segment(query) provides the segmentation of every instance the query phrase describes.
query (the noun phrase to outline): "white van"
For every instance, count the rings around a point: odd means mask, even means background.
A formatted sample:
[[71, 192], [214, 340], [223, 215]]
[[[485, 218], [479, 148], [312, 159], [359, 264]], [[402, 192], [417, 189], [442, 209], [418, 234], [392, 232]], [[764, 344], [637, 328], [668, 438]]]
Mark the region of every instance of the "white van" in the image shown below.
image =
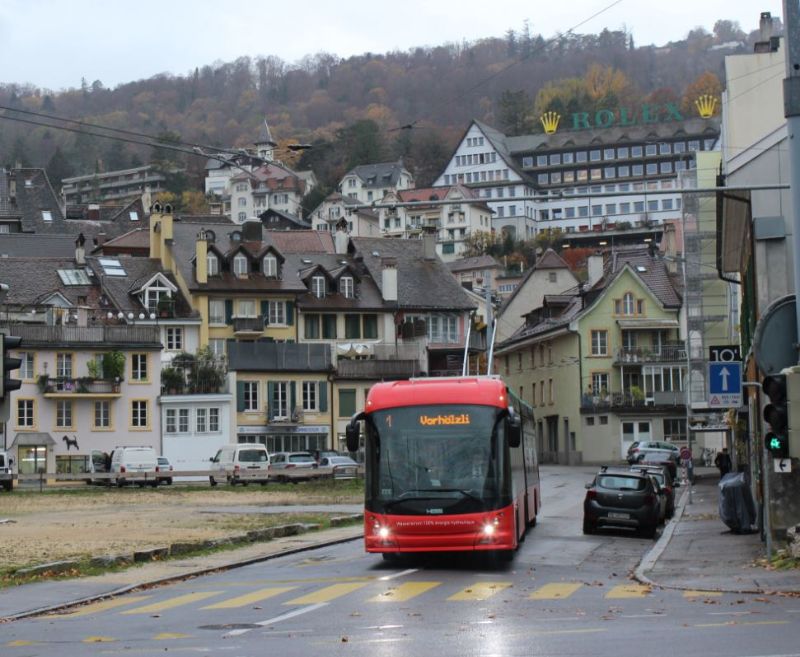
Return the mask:
[[158, 464], [156, 451], [151, 447], [139, 446], [124, 446], [115, 448], [111, 456], [111, 463], [110, 472], [115, 475], [114, 480], [117, 486], [121, 487], [127, 483], [135, 483], [141, 486], [148, 484], [155, 487], [159, 484], [156, 474]]
[[211, 460], [210, 470], [218, 472], [220, 474], [209, 476], [210, 485], [214, 486], [224, 478], [231, 485], [238, 483], [246, 486], [251, 480], [265, 486], [268, 482], [270, 458], [266, 448], [263, 444], [255, 443], [243, 443], [222, 447]]

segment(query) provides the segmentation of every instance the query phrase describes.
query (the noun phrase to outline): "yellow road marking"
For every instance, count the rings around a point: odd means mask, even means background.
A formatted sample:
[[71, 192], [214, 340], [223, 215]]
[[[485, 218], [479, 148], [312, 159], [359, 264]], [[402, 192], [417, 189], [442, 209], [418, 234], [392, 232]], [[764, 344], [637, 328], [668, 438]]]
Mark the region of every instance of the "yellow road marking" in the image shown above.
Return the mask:
[[177, 633], [159, 633], [152, 638], [155, 640], [167, 640], [188, 638], [191, 636], [187, 634]]
[[83, 639], [82, 643], [107, 643], [114, 642], [117, 640], [113, 637], [95, 636], [90, 636]]
[[60, 617], [78, 617], [100, 612], [143, 601], [152, 597], [148, 595], [146, 596], [137, 596], [125, 598], [118, 598], [101, 601], [80, 608], [76, 611], [60, 615]]
[[451, 601], [456, 601], [485, 600], [493, 596], [503, 590], [511, 586], [511, 582], [481, 582], [473, 585], [448, 598]]
[[331, 585], [313, 593], [308, 594], [284, 603], [286, 605], [296, 605], [313, 604], [327, 602], [357, 590], [367, 585], [364, 581], [359, 583], [343, 583]]
[[440, 585], [440, 582], [409, 582], [390, 589], [381, 594], [370, 599], [369, 602], [404, 602]]
[[700, 628], [710, 628], [730, 626], [766, 625], [778, 625], [787, 624], [791, 621], [781, 620], [774, 621], [729, 621], [717, 623], [699, 624], [692, 625], [693, 627]]
[[714, 597], [721, 596], [723, 593], [716, 591], [690, 590], [688, 590], [683, 592], [683, 597], [687, 598], [704, 597]]
[[121, 612], [121, 614], [127, 615], [155, 613], [205, 599], [221, 593], [215, 590], [211, 592], [197, 592], [184, 595], [173, 598], [160, 602], [130, 610]]
[[35, 645], [38, 643], [34, 641], [24, 640], [16, 640], [4, 644], [9, 647], [22, 647]]
[[273, 587], [266, 588], [247, 594], [236, 597], [203, 607], [201, 609], [222, 609], [243, 607], [281, 594], [295, 589], [297, 587]]
[[567, 598], [583, 586], [583, 583], [552, 583], [544, 585], [532, 593], [528, 598], [535, 600], [550, 600]]
[[644, 597], [652, 590], [649, 586], [640, 584], [622, 584], [611, 589], [605, 597], [609, 599], [639, 598]]

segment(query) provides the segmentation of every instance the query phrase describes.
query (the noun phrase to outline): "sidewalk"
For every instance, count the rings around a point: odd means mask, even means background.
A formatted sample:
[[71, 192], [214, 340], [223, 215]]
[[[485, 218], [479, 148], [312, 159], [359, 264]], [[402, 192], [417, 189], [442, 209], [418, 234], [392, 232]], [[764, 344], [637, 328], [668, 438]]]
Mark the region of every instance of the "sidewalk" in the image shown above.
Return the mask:
[[[688, 488], [679, 489], [681, 498], [673, 521], [665, 526], [661, 537], [648, 555], [642, 560], [636, 571], [636, 578], [643, 582], [666, 588], [743, 593], [800, 592], [800, 569], [786, 570], [770, 570], [756, 564], [757, 560], [766, 556], [765, 544], [760, 540], [760, 534], [733, 534], [718, 516], [718, 477], [717, 471], [703, 468], [692, 489], [692, 504], [688, 503]], [[773, 550], [781, 549], [782, 545], [773, 543]]]

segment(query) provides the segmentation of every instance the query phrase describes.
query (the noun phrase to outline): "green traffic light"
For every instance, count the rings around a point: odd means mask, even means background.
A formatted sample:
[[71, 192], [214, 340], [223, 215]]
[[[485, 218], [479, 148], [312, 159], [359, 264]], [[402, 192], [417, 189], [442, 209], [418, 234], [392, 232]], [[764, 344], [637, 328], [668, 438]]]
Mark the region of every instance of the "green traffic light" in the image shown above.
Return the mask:
[[769, 445], [769, 449], [773, 450], [777, 450], [781, 448], [782, 444], [782, 441], [777, 437], [773, 437], [770, 441]]

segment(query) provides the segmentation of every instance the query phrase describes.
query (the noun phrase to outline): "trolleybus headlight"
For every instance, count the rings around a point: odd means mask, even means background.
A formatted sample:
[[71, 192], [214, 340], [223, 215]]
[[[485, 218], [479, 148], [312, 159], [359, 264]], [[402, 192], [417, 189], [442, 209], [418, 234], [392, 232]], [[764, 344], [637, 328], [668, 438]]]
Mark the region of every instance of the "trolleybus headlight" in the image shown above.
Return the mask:
[[379, 537], [384, 540], [389, 538], [390, 532], [388, 527], [382, 526], [380, 526], [377, 532]]
[[493, 537], [495, 534], [498, 528], [500, 520], [499, 517], [494, 517], [491, 521], [487, 521], [483, 526], [482, 531], [484, 537]]

